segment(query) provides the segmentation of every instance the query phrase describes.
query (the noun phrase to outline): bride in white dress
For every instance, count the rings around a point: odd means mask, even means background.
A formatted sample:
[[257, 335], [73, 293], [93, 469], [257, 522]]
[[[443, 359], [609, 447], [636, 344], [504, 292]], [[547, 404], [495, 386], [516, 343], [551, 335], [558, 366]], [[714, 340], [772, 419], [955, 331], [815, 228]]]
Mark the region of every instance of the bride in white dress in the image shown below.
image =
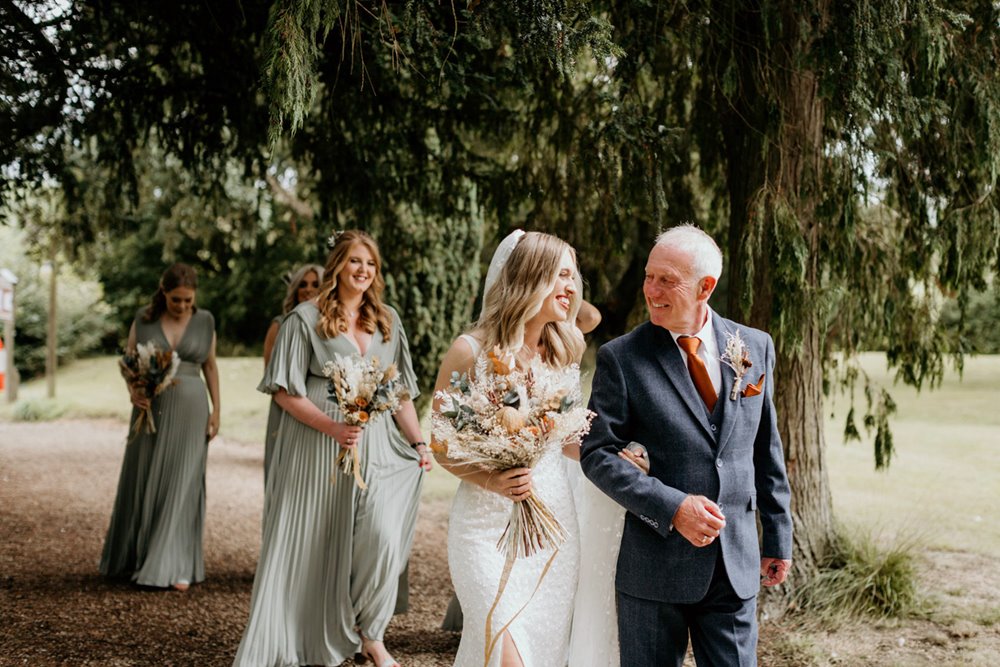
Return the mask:
[[[511, 504], [533, 493], [545, 502], [569, 533], [546, 571], [545, 567], [553, 553], [551, 549], [516, 560], [504, 593], [492, 617], [492, 631], [501, 635], [488, 667], [557, 667], [566, 664], [579, 562], [579, 545], [574, 502], [563, 458], [557, 452], [543, 458], [534, 469], [515, 469], [496, 474], [438, 456], [443, 466], [462, 479], [451, 509], [448, 539], [449, 567], [464, 616], [464, 628], [455, 666], [482, 667], [486, 653], [486, 618], [497, 592], [505, 558], [495, 547], [510, 517]], [[470, 372], [480, 351], [496, 346], [514, 353], [522, 366], [539, 354], [548, 365], [561, 367], [579, 361], [584, 348], [582, 336], [573, 324], [580, 301], [575, 258], [571, 246], [551, 235], [531, 232], [511, 234], [501, 245], [493, 261], [500, 268], [492, 281], [488, 275], [482, 316], [472, 330], [455, 340], [442, 362], [435, 391], [447, 387], [453, 372]], [[565, 448], [570, 455], [578, 455], [578, 447], [572, 443]]]

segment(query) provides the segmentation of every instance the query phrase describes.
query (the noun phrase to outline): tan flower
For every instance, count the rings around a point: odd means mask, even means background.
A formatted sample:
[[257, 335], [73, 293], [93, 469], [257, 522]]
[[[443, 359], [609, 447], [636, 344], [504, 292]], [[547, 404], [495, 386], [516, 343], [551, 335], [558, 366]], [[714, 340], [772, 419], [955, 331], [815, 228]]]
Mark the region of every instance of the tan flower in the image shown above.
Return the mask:
[[514, 434], [521, 430], [525, 422], [523, 415], [517, 409], [510, 406], [504, 406], [497, 411], [496, 416], [497, 421], [509, 434]]

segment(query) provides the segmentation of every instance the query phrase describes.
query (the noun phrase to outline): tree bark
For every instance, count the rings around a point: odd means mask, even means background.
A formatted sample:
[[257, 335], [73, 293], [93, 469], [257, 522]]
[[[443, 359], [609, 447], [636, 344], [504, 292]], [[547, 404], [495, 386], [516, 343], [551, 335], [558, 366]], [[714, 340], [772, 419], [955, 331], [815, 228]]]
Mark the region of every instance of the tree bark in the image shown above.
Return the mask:
[[[793, 591], [796, 582], [816, 571], [835, 535], [831, 493], [825, 457], [822, 362], [824, 350], [820, 324], [814, 309], [802, 308], [795, 333], [799, 343], [776, 326], [782, 310], [808, 297], [818, 286], [818, 225], [816, 210], [821, 197], [822, 138], [824, 107], [815, 73], [802, 64], [826, 10], [819, 12], [811, 34], [796, 17], [794, 7], [787, 7], [780, 21], [786, 34], [766, 40], [760, 12], [748, 12], [735, 18], [741, 34], [735, 50], [740, 75], [736, 95], [720, 92], [720, 108], [730, 110], [722, 124], [727, 153], [730, 208], [727, 267], [730, 273], [729, 311], [743, 314], [750, 325], [773, 333], [778, 357], [775, 373], [775, 401], [791, 489], [794, 526], [793, 575], [790, 586], [783, 587], [784, 597]], [[787, 284], [787, 271], [778, 270], [778, 262], [789, 261], [777, 252], [778, 212], [783, 207], [796, 222], [809, 257], [798, 284]], [[752, 292], [749, 310], [742, 296], [742, 287], [749, 279]], [[748, 247], [747, 232], [759, 233], [760, 246]], [[729, 62], [723, 55], [717, 66], [717, 73]]]

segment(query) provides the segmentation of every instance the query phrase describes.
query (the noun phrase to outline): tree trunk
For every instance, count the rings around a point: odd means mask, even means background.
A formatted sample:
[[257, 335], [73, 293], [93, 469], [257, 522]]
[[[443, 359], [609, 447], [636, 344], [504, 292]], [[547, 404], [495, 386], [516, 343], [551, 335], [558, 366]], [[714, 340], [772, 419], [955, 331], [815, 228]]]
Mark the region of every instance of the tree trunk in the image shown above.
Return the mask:
[[[747, 12], [736, 17], [742, 38], [734, 48], [739, 70], [739, 85], [736, 95], [720, 93], [720, 108], [731, 110], [722, 123], [727, 152], [730, 207], [728, 254], [730, 278], [729, 311], [745, 314], [748, 324], [773, 333], [777, 350], [775, 402], [791, 488], [794, 525], [793, 578], [782, 592], [785, 597], [794, 590], [795, 582], [811, 575], [822, 561], [834, 536], [832, 500], [826, 463], [822, 389], [823, 342], [818, 316], [807, 303], [818, 283], [817, 205], [821, 198], [820, 181], [824, 104], [819, 94], [816, 74], [803, 65], [812, 39], [790, 6], [779, 22], [786, 34], [766, 40], [760, 12]], [[793, 261], [779, 247], [778, 233], [787, 232], [789, 224], [797, 225], [808, 258], [802, 270], [778, 264]], [[750, 288], [751, 307], [746, 308], [744, 285]], [[793, 328], [781, 328], [782, 317], [795, 323]], [[761, 243], [747, 243], [754, 234]], [[718, 68], [729, 63], [722, 55]], [[791, 313], [798, 303], [807, 305]]]

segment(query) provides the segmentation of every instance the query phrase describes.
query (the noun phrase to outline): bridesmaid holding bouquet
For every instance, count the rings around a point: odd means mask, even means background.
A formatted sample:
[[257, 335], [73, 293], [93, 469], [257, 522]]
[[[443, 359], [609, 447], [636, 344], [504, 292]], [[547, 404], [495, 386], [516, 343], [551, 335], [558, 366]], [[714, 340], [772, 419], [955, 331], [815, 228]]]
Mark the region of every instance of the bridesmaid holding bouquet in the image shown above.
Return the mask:
[[[234, 664], [249, 667], [283, 667], [287, 665], [338, 665], [357, 654], [381, 667], [397, 665], [382, 640], [396, 605], [398, 586], [413, 540], [423, 470], [431, 466], [430, 452], [423, 442], [413, 401], [405, 400], [393, 416], [370, 421], [364, 428], [349, 425], [335, 403], [328, 401], [328, 381], [323, 368], [340, 354], [397, 365], [399, 381], [412, 398], [419, 394], [410, 358], [406, 335], [397, 312], [384, 304], [380, 254], [373, 238], [362, 232], [350, 229], [334, 238], [317, 297], [299, 304], [283, 321], [259, 390], [272, 394], [281, 409], [268, 476], [261, 551], [254, 582], [249, 618]], [[365, 491], [335, 466], [339, 452], [357, 447], [361, 475], [368, 487]]]
[[[210, 312], [196, 308], [197, 275], [190, 266], [175, 263], [164, 272], [151, 304], [139, 310], [128, 334], [127, 353], [135, 355], [140, 344], [152, 344], [162, 352], [175, 352], [180, 358], [173, 384], [152, 398], [130, 386], [130, 397], [134, 407], [112, 515], [100, 563], [100, 573], [110, 577], [126, 577], [139, 585], [185, 591], [190, 585], [204, 580], [203, 541], [207, 444], [218, 432], [220, 420], [219, 377], [216, 361], [214, 320]], [[137, 422], [150, 412], [155, 420], [155, 432]], [[209, 411], [208, 395], [213, 405]]]

